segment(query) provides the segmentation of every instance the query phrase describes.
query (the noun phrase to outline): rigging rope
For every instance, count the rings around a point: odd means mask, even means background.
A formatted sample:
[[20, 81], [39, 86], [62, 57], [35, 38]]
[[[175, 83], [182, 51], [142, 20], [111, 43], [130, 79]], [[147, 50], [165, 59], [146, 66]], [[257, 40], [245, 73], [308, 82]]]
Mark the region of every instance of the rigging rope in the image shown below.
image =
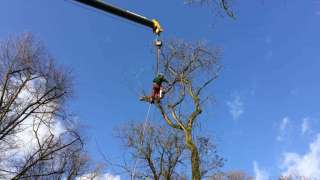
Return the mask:
[[[140, 143], [141, 143], [142, 146], [144, 142], [144, 136], [146, 128], [149, 118], [149, 117], [151, 106], [153, 104], [149, 103], [149, 108], [148, 106], [147, 114], [146, 114], [143, 126], [142, 134], [142, 138]], [[131, 177], [132, 180], [136, 179], [135, 178], [135, 173], [137, 164], [139, 159], [136, 159], [134, 165], [133, 171]]]

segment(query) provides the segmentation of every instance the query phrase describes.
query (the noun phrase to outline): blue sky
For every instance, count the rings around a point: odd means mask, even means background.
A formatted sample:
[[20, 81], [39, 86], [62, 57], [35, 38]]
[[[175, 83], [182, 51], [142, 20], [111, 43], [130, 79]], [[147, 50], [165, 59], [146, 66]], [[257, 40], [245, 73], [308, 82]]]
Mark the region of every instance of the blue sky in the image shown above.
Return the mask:
[[[274, 176], [282, 173], [295, 171], [305, 175], [320, 176], [320, 124], [319, 97], [320, 53], [320, 4], [320, 0], [264, 1], [260, 0], [236, 1], [234, 5], [237, 20], [215, 17], [210, 9], [197, 7], [188, 7], [180, 0], [154, 1], [110, 0], [110, 2], [150, 17], [159, 19], [165, 30], [162, 37], [166, 39], [175, 38], [195, 42], [200, 40], [224, 50], [221, 61], [223, 68], [220, 77], [208, 91], [215, 99], [214, 103], [209, 103], [201, 119], [204, 125], [200, 131], [214, 137], [221, 155], [226, 158], [227, 162], [223, 170], [231, 170], [240, 169], [260, 177]], [[69, 102], [69, 108], [83, 125], [88, 138], [88, 150], [95, 159], [101, 158], [97, 149], [98, 145], [108, 157], [116, 159], [122, 156], [123, 151], [119, 140], [114, 138], [112, 129], [130, 120], [143, 121], [148, 106], [138, 101], [139, 92], [143, 90], [148, 91], [152, 79], [154, 58], [151, 45], [154, 37], [150, 30], [139, 25], [74, 4], [71, 0], [2, 0], [0, 7], [0, 39], [24, 32], [31, 32], [46, 45], [50, 53], [58, 62], [72, 69], [74, 80], [75, 97]], [[151, 112], [153, 117], [157, 117], [157, 113], [153, 108]]]

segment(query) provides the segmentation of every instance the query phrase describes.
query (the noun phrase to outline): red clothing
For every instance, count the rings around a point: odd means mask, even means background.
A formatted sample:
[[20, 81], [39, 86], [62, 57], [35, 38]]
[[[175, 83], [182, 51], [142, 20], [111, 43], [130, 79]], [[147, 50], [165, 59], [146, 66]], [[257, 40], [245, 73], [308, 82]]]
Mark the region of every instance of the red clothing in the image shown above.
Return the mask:
[[161, 86], [156, 83], [153, 83], [153, 87], [151, 97], [154, 98], [160, 98], [160, 94]]

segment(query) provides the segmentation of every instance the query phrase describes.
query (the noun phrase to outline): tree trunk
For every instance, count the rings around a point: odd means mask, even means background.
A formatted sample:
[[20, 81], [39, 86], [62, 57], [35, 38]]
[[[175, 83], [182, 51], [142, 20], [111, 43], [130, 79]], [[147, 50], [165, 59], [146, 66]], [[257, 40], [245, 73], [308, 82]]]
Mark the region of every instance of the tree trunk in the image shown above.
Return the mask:
[[187, 147], [190, 151], [191, 152], [191, 156], [192, 174], [192, 180], [200, 180], [201, 178], [200, 167], [200, 163], [198, 150], [196, 146], [193, 141], [192, 137], [191, 130], [186, 130], [185, 133], [185, 139]]

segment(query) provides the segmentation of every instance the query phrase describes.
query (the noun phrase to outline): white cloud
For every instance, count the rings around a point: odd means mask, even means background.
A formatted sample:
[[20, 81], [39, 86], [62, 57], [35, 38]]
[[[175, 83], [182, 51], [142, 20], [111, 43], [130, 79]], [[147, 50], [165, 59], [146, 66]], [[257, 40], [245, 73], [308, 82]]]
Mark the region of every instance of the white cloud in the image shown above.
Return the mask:
[[[15, 140], [17, 143], [17, 148], [13, 149], [13, 152], [16, 153], [16, 158], [21, 157], [33, 151], [37, 148], [38, 144], [36, 137], [37, 135], [41, 143], [43, 143], [50, 135], [54, 135], [55, 137], [59, 137], [65, 130], [65, 128], [60, 121], [56, 120], [51, 121], [53, 122], [48, 122], [48, 124], [44, 124], [41, 120], [35, 119], [34, 117], [30, 117], [25, 120], [20, 126], [21, 126], [23, 130], [16, 135]], [[38, 125], [38, 129], [37, 134], [34, 131], [34, 127], [35, 129]]]
[[[22, 122], [18, 128], [20, 129], [20, 132], [16, 134], [15, 140], [17, 143], [17, 148], [12, 151], [19, 155], [23, 156], [28, 153], [32, 152], [37, 146], [38, 143], [36, 137], [38, 136], [41, 143], [51, 135], [58, 137], [66, 130], [60, 121], [56, 119], [52, 113], [45, 113], [46, 112], [54, 111], [58, 106], [53, 102], [41, 106], [36, 110], [44, 113], [40, 113], [32, 114]], [[44, 84], [46, 83], [45, 80], [40, 78], [27, 83], [25, 88], [21, 92], [18, 96], [17, 100], [22, 104], [28, 105], [32, 102], [36, 100], [39, 92], [45, 93], [38, 90], [45, 89]], [[34, 129], [38, 129], [36, 134]], [[14, 157], [19, 157], [18, 155]]]
[[253, 163], [255, 176], [255, 180], [268, 180], [269, 178], [269, 177], [268, 173], [264, 170], [260, 169], [257, 162], [255, 160]]
[[114, 176], [116, 175], [109, 174], [105, 174], [104, 176], [106, 179], [107, 180], [120, 180], [120, 176], [118, 175]]
[[233, 118], [233, 119], [237, 119], [244, 113], [243, 102], [241, 100], [239, 95], [235, 95], [231, 101], [227, 101], [227, 106], [229, 107], [229, 111]]
[[306, 134], [310, 129], [309, 119], [308, 118], [304, 118], [302, 123], [301, 126], [301, 132], [302, 134]]
[[283, 119], [280, 126], [280, 130], [282, 131], [286, 130], [287, 127], [289, 123], [289, 119], [290, 118], [287, 117], [283, 118]]
[[80, 177], [76, 178], [78, 180], [120, 180], [120, 176], [119, 175], [115, 175], [108, 173], [107, 173], [100, 175], [96, 176], [93, 174], [87, 174]]
[[287, 176], [291, 175], [296, 176], [303, 176], [307, 178], [315, 178], [320, 177], [320, 133], [319, 133], [314, 141], [309, 144], [309, 151], [305, 154], [300, 155], [296, 153], [291, 152], [287, 152], [283, 154], [283, 159], [281, 163], [281, 168], [285, 170], [282, 173], [282, 175]]
[[288, 126], [290, 122], [290, 121], [289, 117], [284, 117], [281, 122], [279, 128], [279, 133], [276, 139], [278, 140], [276, 141], [281, 141], [283, 140], [285, 135], [288, 130]]

